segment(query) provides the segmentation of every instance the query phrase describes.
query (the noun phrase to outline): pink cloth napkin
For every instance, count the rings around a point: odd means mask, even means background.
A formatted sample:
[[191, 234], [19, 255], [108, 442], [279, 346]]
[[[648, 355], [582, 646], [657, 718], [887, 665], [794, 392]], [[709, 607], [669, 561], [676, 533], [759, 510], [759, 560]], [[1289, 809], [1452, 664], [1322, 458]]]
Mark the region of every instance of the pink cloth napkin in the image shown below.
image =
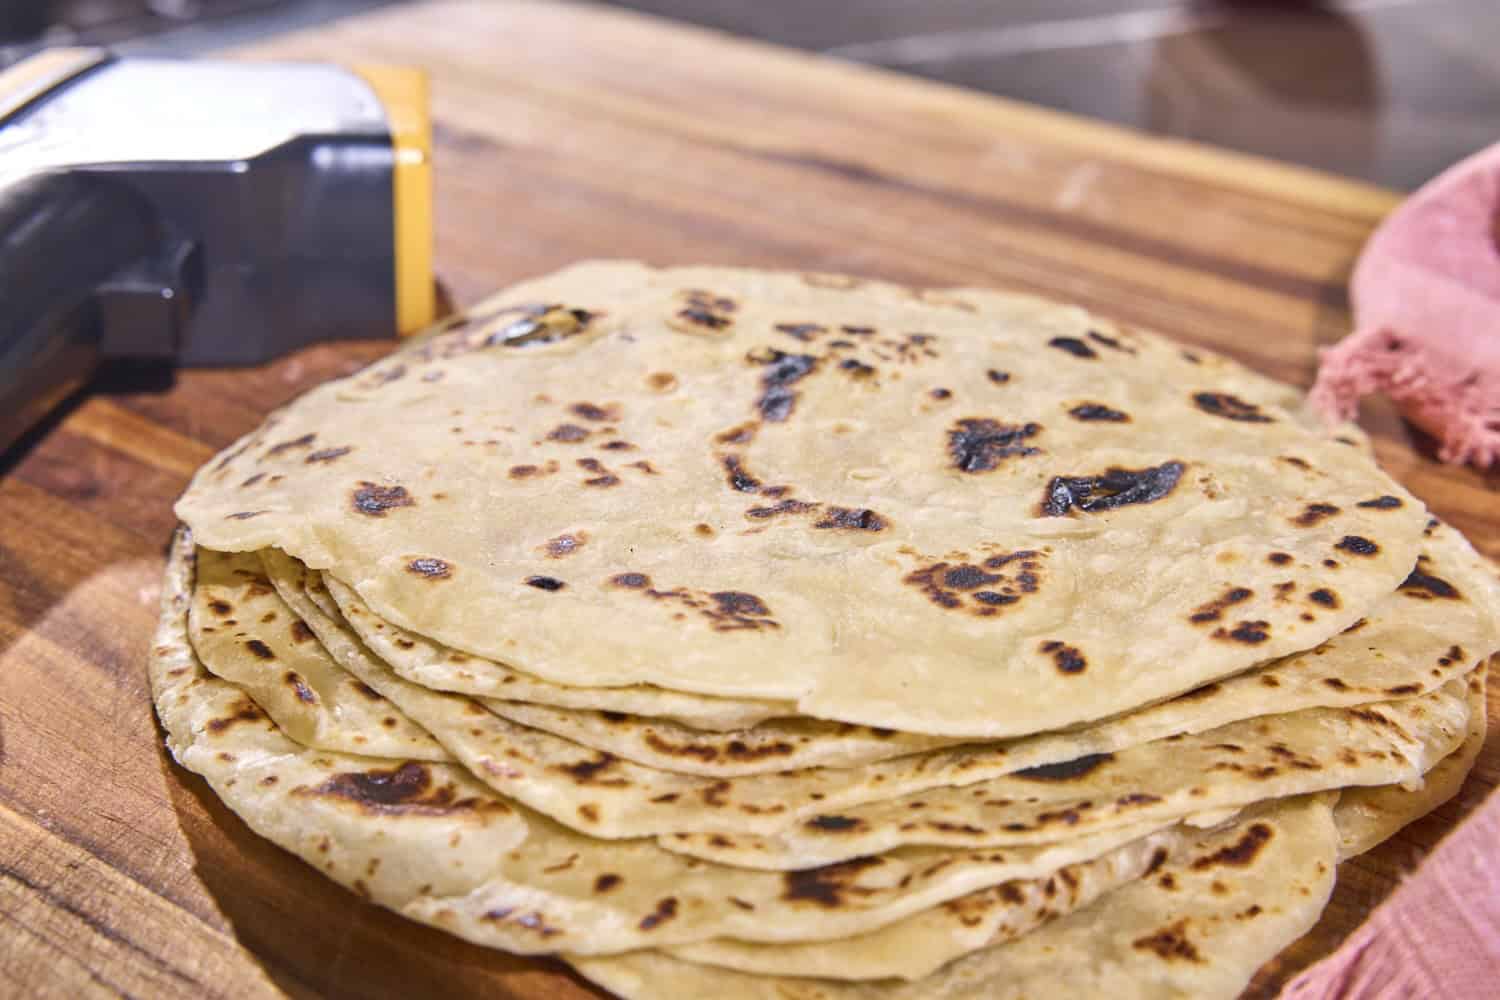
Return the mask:
[[1500, 995], [1500, 797], [1492, 793], [1483, 805], [1443, 841], [1414, 876], [1410, 877], [1333, 955], [1303, 973], [1284, 990], [1283, 1000], [1372, 1000], [1376, 998], [1412, 998], [1416, 1000], [1492, 1000]]
[[1380, 225], [1363, 249], [1350, 284], [1356, 332], [1324, 353], [1310, 402], [1333, 422], [1353, 417], [1361, 396], [1382, 391], [1394, 400], [1410, 420], [1439, 439], [1441, 460], [1487, 466], [1500, 460], [1500, 144], [1460, 162], [1418, 191]]
[[[1352, 418], [1360, 396], [1381, 390], [1394, 399], [1408, 418], [1439, 439], [1442, 460], [1487, 466], [1500, 460], [1500, 148], [1499, 144], [1456, 165], [1416, 193], [1379, 227], [1361, 254], [1350, 286], [1356, 332], [1326, 352], [1310, 400], [1331, 421]], [[1500, 795], [1493, 794], [1335, 953], [1293, 981], [1282, 995], [1287, 1000], [1370, 1000], [1374, 998], [1439, 998], [1459, 1000], [1500, 997]]]

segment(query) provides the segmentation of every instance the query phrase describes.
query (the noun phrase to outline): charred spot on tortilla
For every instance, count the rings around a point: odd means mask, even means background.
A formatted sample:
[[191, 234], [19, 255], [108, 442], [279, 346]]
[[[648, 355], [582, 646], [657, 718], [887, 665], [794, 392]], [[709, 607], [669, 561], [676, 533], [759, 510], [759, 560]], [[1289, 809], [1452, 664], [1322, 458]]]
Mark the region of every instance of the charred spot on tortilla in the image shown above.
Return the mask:
[[562, 443], [576, 443], [585, 440], [593, 433], [585, 428], [576, 424], [568, 423], [563, 423], [549, 431], [546, 436], [546, 440]]
[[826, 327], [816, 323], [779, 323], [774, 325], [773, 329], [803, 342], [810, 342], [818, 336], [826, 332]]
[[1363, 557], [1369, 557], [1378, 554], [1380, 550], [1378, 544], [1364, 537], [1355, 535], [1346, 535], [1339, 542], [1335, 544], [1335, 548]]
[[304, 460], [306, 464], [314, 464], [330, 462], [350, 453], [353, 449], [350, 445], [342, 447], [323, 449], [310, 453]]
[[815, 370], [819, 359], [815, 356], [807, 354], [790, 354], [770, 348], [766, 353], [750, 355], [751, 360], [764, 366], [761, 378], [762, 393], [755, 405], [762, 418], [770, 422], [785, 422], [794, 410], [799, 395], [792, 387]]
[[1447, 581], [1424, 571], [1420, 561], [1417, 566], [1397, 588], [1406, 596], [1424, 600], [1442, 599], [1453, 600], [1461, 599], [1461, 595], [1457, 588]]
[[1232, 394], [1206, 391], [1194, 393], [1192, 399], [1195, 406], [1204, 413], [1239, 422], [1254, 423], [1273, 423], [1272, 418], [1262, 413], [1257, 405], [1240, 399]]
[[437, 580], [448, 579], [452, 573], [452, 566], [447, 561], [433, 557], [418, 557], [410, 560], [407, 564], [408, 571], [429, 580]]
[[1084, 341], [1074, 337], [1058, 336], [1048, 341], [1048, 346], [1058, 349], [1075, 357], [1083, 359], [1094, 359], [1098, 357], [1097, 353]]
[[1169, 495], [1178, 483], [1185, 469], [1184, 462], [1170, 461], [1158, 466], [1135, 470], [1111, 467], [1104, 474], [1095, 476], [1055, 476], [1048, 485], [1040, 510], [1044, 516], [1064, 516], [1074, 509], [1086, 513], [1094, 513], [1112, 510], [1129, 505], [1152, 503]]
[[1189, 616], [1189, 621], [1195, 624], [1201, 624], [1221, 620], [1226, 609], [1236, 604], [1244, 602], [1254, 596], [1254, 591], [1244, 587], [1231, 587], [1218, 596], [1195, 609]]
[[966, 473], [976, 473], [994, 470], [1005, 458], [1038, 454], [1040, 449], [1023, 443], [1041, 432], [1042, 426], [1034, 422], [1018, 425], [1010, 425], [991, 418], [964, 418], [948, 430], [948, 452], [956, 469]]
[[1212, 639], [1227, 640], [1252, 645], [1267, 641], [1270, 637], [1270, 624], [1263, 620], [1241, 620], [1231, 630], [1221, 627], [1214, 630], [1211, 634]]
[[415, 506], [415, 501], [402, 485], [386, 486], [362, 480], [352, 494], [351, 502], [355, 512], [372, 517], [383, 517], [389, 510], [406, 507]]
[[732, 453], [722, 457], [721, 462], [726, 472], [729, 485], [735, 490], [741, 492], [754, 493], [759, 491], [762, 482], [745, 471], [741, 457]]
[[1085, 755], [1070, 760], [1026, 768], [1013, 772], [1013, 776], [1032, 780], [1054, 782], [1070, 781], [1090, 774], [1114, 759], [1113, 753], [1098, 753]]
[[1069, 415], [1080, 421], [1089, 422], [1104, 422], [1123, 423], [1130, 422], [1130, 416], [1123, 411], [1098, 403], [1083, 403], [1073, 407], [1068, 410]]
[[1322, 502], [1308, 503], [1301, 512], [1291, 519], [1291, 523], [1299, 527], [1312, 527], [1324, 520], [1342, 512], [1338, 506]]
[[876, 532], [886, 529], [887, 521], [875, 511], [865, 508], [854, 509], [834, 506], [827, 509], [823, 518], [813, 525], [818, 529], [844, 529]]
[[1075, 674], [1083, 672], [1087, 666], [1086, 658], [1076, 647], [1066, 644], [1058, 640], [1044, 640], [1039, 647], [1043, 653], [1051, 655], [1059, 672], [1066, 674]]

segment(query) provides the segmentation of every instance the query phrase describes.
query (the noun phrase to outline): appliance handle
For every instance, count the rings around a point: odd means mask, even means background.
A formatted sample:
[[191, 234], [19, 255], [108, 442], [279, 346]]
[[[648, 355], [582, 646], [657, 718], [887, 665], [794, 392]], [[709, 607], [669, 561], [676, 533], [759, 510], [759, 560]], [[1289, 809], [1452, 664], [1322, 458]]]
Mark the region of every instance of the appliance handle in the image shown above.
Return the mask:
[[195, 248], [165, 234], [146, 201], [117, 180], [83, 172], [31, 175], [0, 187], [0, 453], [4, 451], [57, 404], [87, 382], [103, 356], [124, 353], [140, 357], [175, 356], [182, 320], [197, 293], [198, 262]]

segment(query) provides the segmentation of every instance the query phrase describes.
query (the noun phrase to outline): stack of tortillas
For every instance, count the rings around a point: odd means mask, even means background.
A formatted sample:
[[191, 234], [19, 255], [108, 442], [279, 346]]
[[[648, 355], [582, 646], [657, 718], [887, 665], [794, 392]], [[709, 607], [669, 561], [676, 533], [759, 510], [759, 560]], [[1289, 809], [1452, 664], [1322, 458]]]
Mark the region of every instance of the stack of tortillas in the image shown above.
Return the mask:
[[364, 897], [469, 940], [520, 954], [555, 954], [622, 997], [787, 998], [1236, 996], [1258, 967], [1315, 923], [1344, 859], [1453, 795], [1483, 741], [1483, 667], [1497, 644], [1497, 584], [1480, 556], [1378, 468], [1357, 435], [1328, 436], [1300, 416], [1297, 393], [1236, 365], [1050, 302], [980, 291], [920, 292], [839, 277], [587, 264], [509, 290], [361, 373], [311, 391], [202, 468], [183, 499], [151, 678], [172, 751], [253, 828]]

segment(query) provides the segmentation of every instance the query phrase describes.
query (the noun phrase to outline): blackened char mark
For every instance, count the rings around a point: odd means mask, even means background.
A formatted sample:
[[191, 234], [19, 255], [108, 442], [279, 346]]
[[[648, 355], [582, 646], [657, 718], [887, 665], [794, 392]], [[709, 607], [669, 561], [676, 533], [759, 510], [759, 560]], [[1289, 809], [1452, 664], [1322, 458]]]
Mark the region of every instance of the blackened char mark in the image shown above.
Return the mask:
[[367, 481], [361, 481], [351, 497], [352, 508], [359, 513], [374, 517], [383, 517], [389, 509], [412, 506], [416, 503], [403, 486], [383, 486]]
[[973, 590], [979, 587], [996, 583], [1002, 579], [1002, 575], [986, 572], [978, 566], [968, 565], [962, 565], [945, 571], [942, 578], [945, 585], [950, 588], [962, 590]]
[[274, 445], [268, 448], [264, 454], [268, 457], [275, 456], [292, 449], [308, 447], [312, 444], [316, 437], [316, 433], [308, 433], [300, 437]]
[[568, 774], [582, 784], [608, 784], [611, 782], [597, 780], [599, 773], [613, 770], [618, 762], [618, 758], [606, 752], [599, 752], [595, 757], [565, 765], [554, 765], [554, 769]]
[[1133, 355], [1137, 353], [1134, 348], [1124, 344], [1117, 338], [1092, 330], [1088, 334], [1088, 338], [1113, 350]]
[[1457, 588], [1444, 579], [1423, 572], [1423, 568], [1419, 562], [1419, 564], [1397, 588], [1408, 596], [1424, 600], [1441, 599], [1459, 599], [1461, 595]]
[[569, 408], [572, 413], [584, 419], [595, 422], [619, 421], [620, 417], [618, 405], [614, 404], [603, 406], [587, 402], [579, 402], [574, 404]]
[[654, 910], [640, 920], [638, 925], [642, 931], [649, 931], [674, 918], [677, 914], [678, 902], [675, 897], [668, 897], [658, 901]]
[[887, 521], [876, 512], [867, 508], [853, 509], [835, 506], [828, 508], [823, 518], [814, 524], [815, 529], [847, 529], [867, 531], [881, 531], [886, 527]]
[[1185, 468], [1184, 462], [1170, 461], [1158, 466], [1135, 470], [1112, 467], [1100, 476], [1054, 477], [1048, 485], [1040, 510], [1044, 516], [1065, 516], [1073, 508], [1086, 513], [1097, 513], [1129, 505], [1155, 502], [1169, 495], [1178, 483]]
[[586, 543], [588, 539], [588, 533], [583, 530], [576, 533], [563, 533], [549, 540], [543, 547], [548, 557], [558, 559], [571, 555]]
[[[1003, 607], [1019, 602], [1025, 596], [1039, 591], [1041, 580], [1039, 575], [1041, 552], [1026, 551], [990, 556], [980, 565], [941, 561], [919, 568], [903, 578], [904, 582], [916, 588], [937, 606], [946, 609], [964, 609], [979, 617], [992, 617]], [[1012, 563], [1017, 563], [1015, 567], [1001, 573]], [[966, 606], [966, 599], [974, 603]]]
[[[1150, 934], [1137, 939], [1131, 944], [1135, 949], [1152, 952], [1166, 962], [1183, 961], [1197, 964], [1202, 963], [1203, 958], [1186, 934], [1188, 921], [1183, 919]], [[1163, 876], [1163, 881], [1170, 878], [1170, 874]]]
[[592, 477], [584, 480], [584, 485], [592, 487], [607, 488], [617, 485], [622, 481], [609, 470], [598, 460], [591, 457], [577, 460], [577, 465], [589, 473], [593, 473]]
[[432, 557], [418, 557], [410, 560], [407, 565], [408, 571], [414, 574], [430, 580], [439, 580], [451, 578], [453, 566], [444, 560]]
[[1226, 393], [1198, 392], [1193, 395], [1192, 399], [1197, 408], [1206, 413], [1239, 422], [1260, 423], [1271, 423], [1273, 419], [1261, 413], [1256, 405], [1242, 400], [1235, 396]]
[[1060, 336], [1050, 339], [1047, 345], [1063, 351], [1078, 358], [1087, 359], [1094, 359], [1098, 357], [1097, 353], [1085, 342], [1077, 338]]
[[757, 403], [758, 410], [764, 419], [771, 422], [784, 422], [793, 412], [798, 397], [792, 386], [815, 370], [818, 360], [815, 356], [806, 354], [789, 354], [775, 350], [768, 353], [761, 381], [763, 392]]
[[284, 676], [285, 682], [292, 687], [295, 695], [299, 701], [308, 704], [316, 704], [318, 700], [316, 695], [307, 685], [302, 677], [294, 671], [288, 671]]
[[1219, 640], [1230, 640], [1250, 645], [1254, 645], [1269, 640], [1269, 623], [1263, 620], [1242, 620], [1232, 629], [1220, 627], [1211, 632], [1211, 638]]
[[1087, 662], [1081, 651], [1074, 647], [1057, 640], [1048, 640], [1041, 643], [1039, 648], [1043, 653], [1051, 655], [1058, 670], [1065, 674], [1075, 674], [1083, 672], [1087, 666]]
[[218, 734], [242, 722], [256, 722], [266, 717], [256, 704], [246, 697], [242, 698], [229, 706], [229, 714], [213, 718], [207, 722], [206, 729], [211, 733]]
[[369, 814], [447, 815], [456, 813], [489, 811], [508, 812], [508, 808], [497, 802], [485, 802], [472, 797], [458, 798], [456, 787], [450, 784], [436, 785], [432, 773], [424, 764], [409, 762], [393, 769], [376, 769], [364, 772], [343, 772], [334, 774], [319, 786], [295, 789], [293, 795], [316, 796], [347, 800]]
[[1037, 454], [1040, 449], [1022, 443], [1040, 433], [1042, 426], [1034, 422], [1021, 425], [1008, 425], [989, 418], [965, 418], [948, 431], [948, 449], [956, 469], [969, 473], [985, 472], [995, 468], [1007, 457]]
[[1378, 554], [1380, 550], [1378, 544], [1364, 537], [1355, 535], [1346, 535], [1334, 547], [1352, 554], [1366, 557]]
[[[597, 315], [585, 309], [567, 308], [561, 305], [526, 306], [519, 311], [530, 313], [526, 317], [512, 321], [485, 336], [480, 343], [481, 347], [503, 346], [513, 348], [552, 342], [580, 334]], [[504, 310], [501, 312], [512, 312], [518, 310]]]
[[746, 444], [752, 442], [759, 428], [758, 423], [752, 421], [728, 429], [716, 435], [714, 441], [723, 444]]
[[1219, 866], [1248, 867], [1266, 844], [1272, 840], [1274, 835], [1271, 827], [1263, 823], [1254, 823], [1235, 843], [1222, 848], [1208, 855], [1195, 859], [1190, 866], [1195, 872]]
[[723, 456], [722, 463], [726, 471], [728, 483], [734, 489], [739, 492], [754, 493], [760, 491], [761, 481], [752, 476], [744, 469], [741, 457], [732, 454]]
[[1253, 590], [1243, 587], [1231, 587], [1211, 601], [1197, 607], [1189, 617], [1189, 621], [1195, 624], [1200, 624], [1222, 620], [1224, 611], [1233, 605], [1244, 602], [1254, 596]]
[[353, 447], [346, 446], [342, 447], [323, 449], [311, 453], [305, 458], [305, 463], [312, 464], [331, 462], [351, 452]]
[[1113, 760], [1113, 753], [1099, 753], [1086, 755], [1071, 760], [1050, 764], [1041, 765], [1016, 771], [1012, 776], [1026, 779], [1057, 782], [1073, 780], [1089, 774]]
[[735, 591], [723, 591], [710, 594], [717, 606], [720, 613], [732, 616], [764, 616], [770, 614], [769, 610], [759, 598], [752, 594]]
[[759, 598], [750, 593], [735, 591], [719, 591], [707, 595], [715, 604], [715, 609], [700, 609], [715, 631], [757, 631], [763, 629], [777, 629], [781, 627], [771, 616], [772, 612]]
[[732, 321], [729, 317], [695, 306], [689, 306], [678, 311], [677, 316], [683, 321], [713, 330], [719, 330], [728, 326]]
[[1302, 512], [1290, 520], [1292, 523], [1300, 527], [1312, 527], [1324, 520], [1341, 512], [1339, 507], [1330, 503], [1317, 502], [1306, 504]]
[[1336, 609], [1340, 606], [1337, 594], [1332, 590], [1325, 588], [1320, 588], [1309, 592], [1308, 599], [1326, 608]]
[[773, 327], [776, 331], [787, 335], [804, 342], [810, 342], [817, 336], [826, 332], [826, 327], [813, 323], [778, 323]]
[[1121, 423], [1130, 421], [1129, 415], [1124, 412], [1099, 403], [1084, 403], [1073, 407], [1068, 411], [1069, 415], [1080, 421], [1091, 422], [1114, 422]]
[[864, 822], [857, 818], [834, 815], [819, 815], [806, 822], [806, 826], [820, 831], [835, 832], [843, 832], [859, 828]]
[[830, 909], [843, 908], [849, 895], [864, 895], [872, 891], [855, 885], [860, 873], [869, 868], [882, 866], [885, 862], [880, 857], [862, 857], [832, 865], [783, 873], [783, 899], [792, 902], [809, 902]]
[[769, 507], [759, 506], [750, 508], [745, 512], [748, 518], [761, 520], [773, 518], [783, 515], [794, 515], [801, 514], [816, 508], [818, 504], [792, 499], [785, 499]]

